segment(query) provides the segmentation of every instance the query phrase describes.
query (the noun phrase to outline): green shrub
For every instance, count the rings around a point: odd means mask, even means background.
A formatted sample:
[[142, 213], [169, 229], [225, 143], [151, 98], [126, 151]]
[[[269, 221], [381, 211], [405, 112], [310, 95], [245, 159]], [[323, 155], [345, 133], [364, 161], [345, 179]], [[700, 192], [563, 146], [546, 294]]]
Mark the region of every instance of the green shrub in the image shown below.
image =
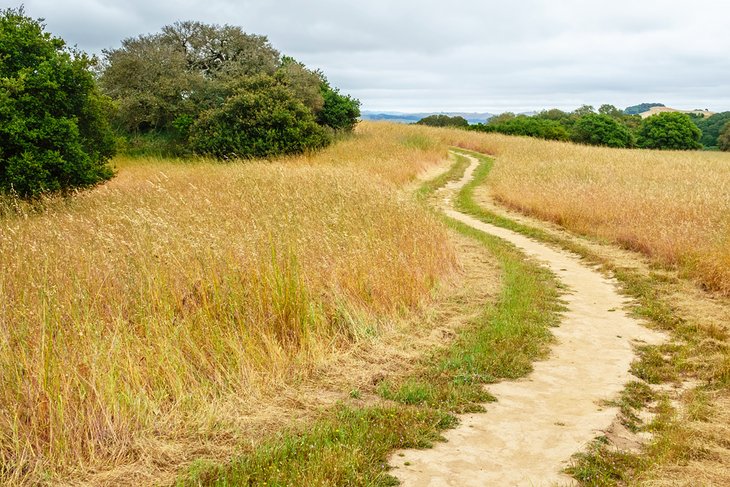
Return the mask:
[[347, 95], [340, 94], [338, 89], [332, 88], [327, 81], [323, 81], [321, 85], [322, 95], [324, 99], [324, 105], [317, 115], [317, 120], [319, 124], [329, 127], [337, 131], [343, 131], [347, 132], [352, 131], [357, 123], [360, 112], [360, 101]]
[[702, 133], [687, 114], [676, 112], [666, 112], [647, 117], [641, 124], [638, 131], [638, 143], [640, 147], [654, 149], [691, 150], [700, 149], [702, 146], [699, 141]]
[[111, 102], [99, 94], [89, 69], [92, 63], [87, 56], [67, 49], [63, 40], [50, 36], [39, 21], [26, 17], [22, 8], [0, 11], [0, 191], [13, 192], [24, 197], [33, 197], [42, 193], [91, 186], [112, 177], [113, 173], [106, 162], [114, 153], [114, 137], [106, 116], [112, 109]]
[[634, 146], [634, 138], [628, 128], [607, 114], [590, 114], [581, 117], [576, 121], [572, 128], [572, 140], [576, 142], [585, 144], [621, 148]]
[[215, 108], [202, 113], [198, 120], [191, 126], [191, 146], [195, 152], [222, 158], [239, 157], [243, 158], [268, 157], [280, 154], [293, 154], [324, 147], [331, 142], [331, 137], [325, 129], [317, 124], [311, 111], [286, 88], [270, 77], [262, 76], [242, 83], [225, 102], [220, 108]]

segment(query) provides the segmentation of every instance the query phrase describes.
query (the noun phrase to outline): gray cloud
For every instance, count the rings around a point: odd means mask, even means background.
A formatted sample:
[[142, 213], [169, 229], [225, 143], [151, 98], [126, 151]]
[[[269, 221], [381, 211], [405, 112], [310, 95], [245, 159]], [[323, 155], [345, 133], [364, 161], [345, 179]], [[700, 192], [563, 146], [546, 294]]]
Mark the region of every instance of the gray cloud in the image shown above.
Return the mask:
[[621, 106], [647, 101], [658, 101], [680, 108], [707, 108], [730, 111], [730, 34], [730, 4], [723, 0], [698, 0], [691, 3], [672, 0], [561, 0], [526, 0], [510, 3], [499, 1], [459, 0], [354, 1], [350, 0], [221, 0], [195, 1], [25, 0], [27, 14], [45, 18], [49, 30], [88, 52], [100, 53], [101, 49], [118, 46], [121, 39], [154, 31], [179, 19], [240, 25], [248, 32], [267, 35], [275, 48], [325, 72], [333, 83], [362, 100], [364, 108], [383, 110], [454, 110], [519, 111], [550, 107], [573, 108], [581, 104], [611, 103]]

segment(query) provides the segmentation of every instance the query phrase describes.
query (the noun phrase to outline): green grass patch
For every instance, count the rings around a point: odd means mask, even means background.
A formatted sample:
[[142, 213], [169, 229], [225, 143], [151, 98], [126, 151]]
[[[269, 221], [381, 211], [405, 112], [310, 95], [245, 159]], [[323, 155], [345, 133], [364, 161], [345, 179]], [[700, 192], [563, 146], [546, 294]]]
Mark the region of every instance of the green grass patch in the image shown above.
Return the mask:
[[397, 407], [376, 407], [357, 409], [341, 406], [329, 418], [319, 421], [302, 433], [287, 432], [261, 444], [253, 452], [243, 455], [224, 466], [201, 463], [192, 466], [187, 474], [176, 482], [178, 487], [203, 485], [216, 486], [264, 485], [269, 486], [336, 486], [351, 485], [386, 486], [397, 485], [397, 481], [389, 475], [386, 460], [388, 453], [395, 449], [406, 448], [429, 448], [436, 441], [440, 440], [439, 431], [454, 425], [456, 420], [452, 415], [431, 408]]

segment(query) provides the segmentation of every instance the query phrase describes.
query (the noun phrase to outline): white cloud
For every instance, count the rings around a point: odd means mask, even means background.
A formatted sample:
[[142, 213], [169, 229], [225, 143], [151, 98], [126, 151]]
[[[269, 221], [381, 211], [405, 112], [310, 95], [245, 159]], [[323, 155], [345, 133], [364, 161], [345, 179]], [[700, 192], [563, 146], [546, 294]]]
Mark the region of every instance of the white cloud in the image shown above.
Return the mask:
[[524, 0], [517, 2], [466, 0], [355, 1], [351, 0], [221, 0], [195, 1], [25, 0], [27, 14], [45, 18], [49, 30], [85, 50], [98, 53], [102, 48], [118, 46], [120, 39], [154, 31], [179, 19], [240, 25], [248, 32], [267, 35], [276, 48], [324, 71], [334, 84], [362, 99], [364, 108], [400, 110], [525, 110], [555, 106], [571, 108], [581, 104], [613, 103], [619, 106], [655, 100], [679, 107], [730, 110], [730, 31], [725, 24], [730, 16], [730, 4], [724, 1], [609, 0]]

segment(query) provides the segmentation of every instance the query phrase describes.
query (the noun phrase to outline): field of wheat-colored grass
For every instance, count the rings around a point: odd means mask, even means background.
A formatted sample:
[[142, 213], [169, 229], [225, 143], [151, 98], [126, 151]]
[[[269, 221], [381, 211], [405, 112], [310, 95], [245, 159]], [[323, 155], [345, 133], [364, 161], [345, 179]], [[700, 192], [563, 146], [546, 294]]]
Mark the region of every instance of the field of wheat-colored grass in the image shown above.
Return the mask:
[[329, 355], [348, 347], [361, 336], [376, 334], [385, 321], [407, 314], [429, 299], [433, 286], [453, 270], [454, 256], [443, 226], [408, 194], [398, 189], [442, 156], [445, 150], [404, 128], [363, 125], [358, 135], [316, 155], [270, 162], [215, 163], [211, 161], [117, 160], [118, 176], [109, 183], [68, 200], [50, 198], [33, 206], [4, 199], [0, 224], [0, 481], [37, 483], [133, 463], [143, 450], [159, 448], [159, 457], [167, 455], [164, 444], [234, 436], [239, 407], [265, 395], [267, 388], [311, 371]]
[[663, 151], [602, 148], [528, 138], [450, 130], [419, 130], [446, 145], [455, 145], [495, 156], [495, 163], [487, 182], [494, 197], [504, 205], [562, 225], [571, 230], [596, 237], [648, 255], [658, 263], [676, 268], [708, 289], [730, 296], [730, 153], [694, 151]]

